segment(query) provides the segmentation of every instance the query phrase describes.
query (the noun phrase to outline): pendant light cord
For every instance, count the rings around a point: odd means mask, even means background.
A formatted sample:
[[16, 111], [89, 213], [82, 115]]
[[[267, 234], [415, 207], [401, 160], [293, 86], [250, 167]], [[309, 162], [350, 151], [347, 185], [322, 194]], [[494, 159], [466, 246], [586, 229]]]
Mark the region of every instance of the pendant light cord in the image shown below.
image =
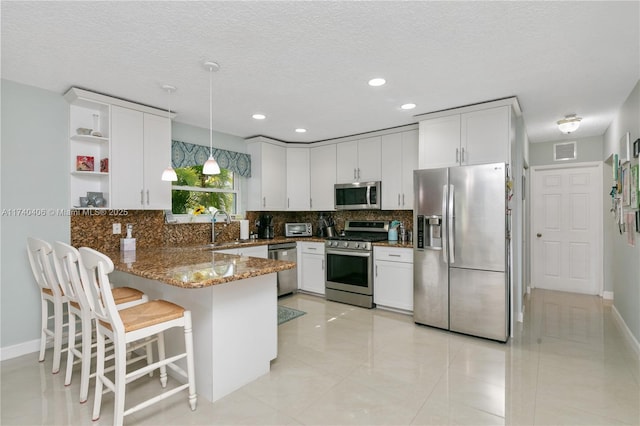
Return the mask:
[[209, 99], [210, 115], [209, 119], [210, 141], [210, 157], [212, 157], [212, 114], [212, 83], [213, 67], [210, 67], [209, 72]]

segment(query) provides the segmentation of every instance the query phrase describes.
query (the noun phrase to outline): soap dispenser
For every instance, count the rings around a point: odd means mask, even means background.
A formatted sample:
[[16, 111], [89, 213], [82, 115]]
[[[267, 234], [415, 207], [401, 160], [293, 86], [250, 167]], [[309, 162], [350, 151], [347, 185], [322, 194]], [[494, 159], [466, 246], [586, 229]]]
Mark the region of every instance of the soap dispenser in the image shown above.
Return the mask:
[[126, 233], [126, 238], [122, 238], [120, 241], [120, 247], [121, 251], [135, 251], [136, 247], [136, 239], [132, 237], [133, 224], [127, 224], [126, 227], [127, 235]]

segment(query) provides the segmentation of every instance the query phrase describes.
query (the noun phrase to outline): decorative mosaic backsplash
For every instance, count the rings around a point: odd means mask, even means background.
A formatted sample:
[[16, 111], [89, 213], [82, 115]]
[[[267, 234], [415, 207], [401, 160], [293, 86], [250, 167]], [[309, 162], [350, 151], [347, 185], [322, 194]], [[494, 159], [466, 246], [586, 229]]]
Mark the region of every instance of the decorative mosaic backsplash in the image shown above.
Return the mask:
[[[118, 250], [120, 246], [120, 239], [126, 235], [126, 224], [133, 224], [133, 236], [136, 240], [136, 247], [185, 246], [211, 243], [211, 223], [203, 223], [165, 224], [163, 211], [128, 210], [126, 215], [84, 215], [80, 213], [71, 216], [71, 244], [76, 247], [87, 246], [100, 251]], [[398, 220], [403, 222], [407, 230], [412, 230], [412, 211], [403, 210], [395, 211], [365, 210], [355, 211], [324, 212], [324, 217], [333, 217], [338, 231], [343, 229], [345, 220]], [[288, 222], [311, 222], [316, 234], [320, 212], [247, 212], [250, 232], [257, 233], [255, 222], [263, 213], [273, 215], [275, 237], [284, 237], [284, 224]], [[233, 241], [239, 239], [239, 222], [232, 222], [228, 225], [216, 223], [216, 241], [223, 242]], [[122, 234], [112, 234], [113, 223], [121, 223]]]

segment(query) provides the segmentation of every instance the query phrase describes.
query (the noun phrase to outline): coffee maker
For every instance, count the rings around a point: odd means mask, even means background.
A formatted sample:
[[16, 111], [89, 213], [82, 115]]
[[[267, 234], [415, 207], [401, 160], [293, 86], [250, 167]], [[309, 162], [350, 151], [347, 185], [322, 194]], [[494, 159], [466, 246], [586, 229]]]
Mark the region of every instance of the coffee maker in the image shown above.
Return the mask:
[[274, 233], [273, 216], [266, 214], [262, 214], [256, 223], [258, 230], [258, 237], [262, 239], [274, 239]]

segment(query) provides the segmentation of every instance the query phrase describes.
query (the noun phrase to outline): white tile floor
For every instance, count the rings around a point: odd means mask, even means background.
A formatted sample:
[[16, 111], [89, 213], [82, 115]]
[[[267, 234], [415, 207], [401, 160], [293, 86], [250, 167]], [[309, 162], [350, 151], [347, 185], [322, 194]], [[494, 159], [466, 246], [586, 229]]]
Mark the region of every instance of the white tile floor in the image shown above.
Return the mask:
[[[271, 372], [214, 404], [200, 399], [196, 412], [189, 411], [186, 395], [181, 393], [164, 402], [125, 418], [125, 424], [174, 425], [259, 424], [387, 425], [424, 424], [597, 425], [640, 424], [640, 363], [626, 344], [612, 318], [610, 305], [595, 297], [539, 290], [535, 290], [527, 301], [526, 320], [507, 345], [415, 325], [410, 316], [379, 310], [368, 310], [326, 301], [317, 297], [300, 294], [281, 299], [280, 303], [308, 313], [279, 327], [279, 356], [272, 364]], [[78, 379], [69, 387], [63, 387], [63, 374], [51, 375], [51, 353], [43, 364], [37, 362], [37, 353], [1, 362], [1, 425], [34, 425], [91, 424], [92, 392], [88, 404], [78, 404]], [[142, 379], [128, 387], [129, 403], [158, 386], [157, 381]], [[93, 424], [111, 424], [112, 396], [106, 396], [101, 419]]]

